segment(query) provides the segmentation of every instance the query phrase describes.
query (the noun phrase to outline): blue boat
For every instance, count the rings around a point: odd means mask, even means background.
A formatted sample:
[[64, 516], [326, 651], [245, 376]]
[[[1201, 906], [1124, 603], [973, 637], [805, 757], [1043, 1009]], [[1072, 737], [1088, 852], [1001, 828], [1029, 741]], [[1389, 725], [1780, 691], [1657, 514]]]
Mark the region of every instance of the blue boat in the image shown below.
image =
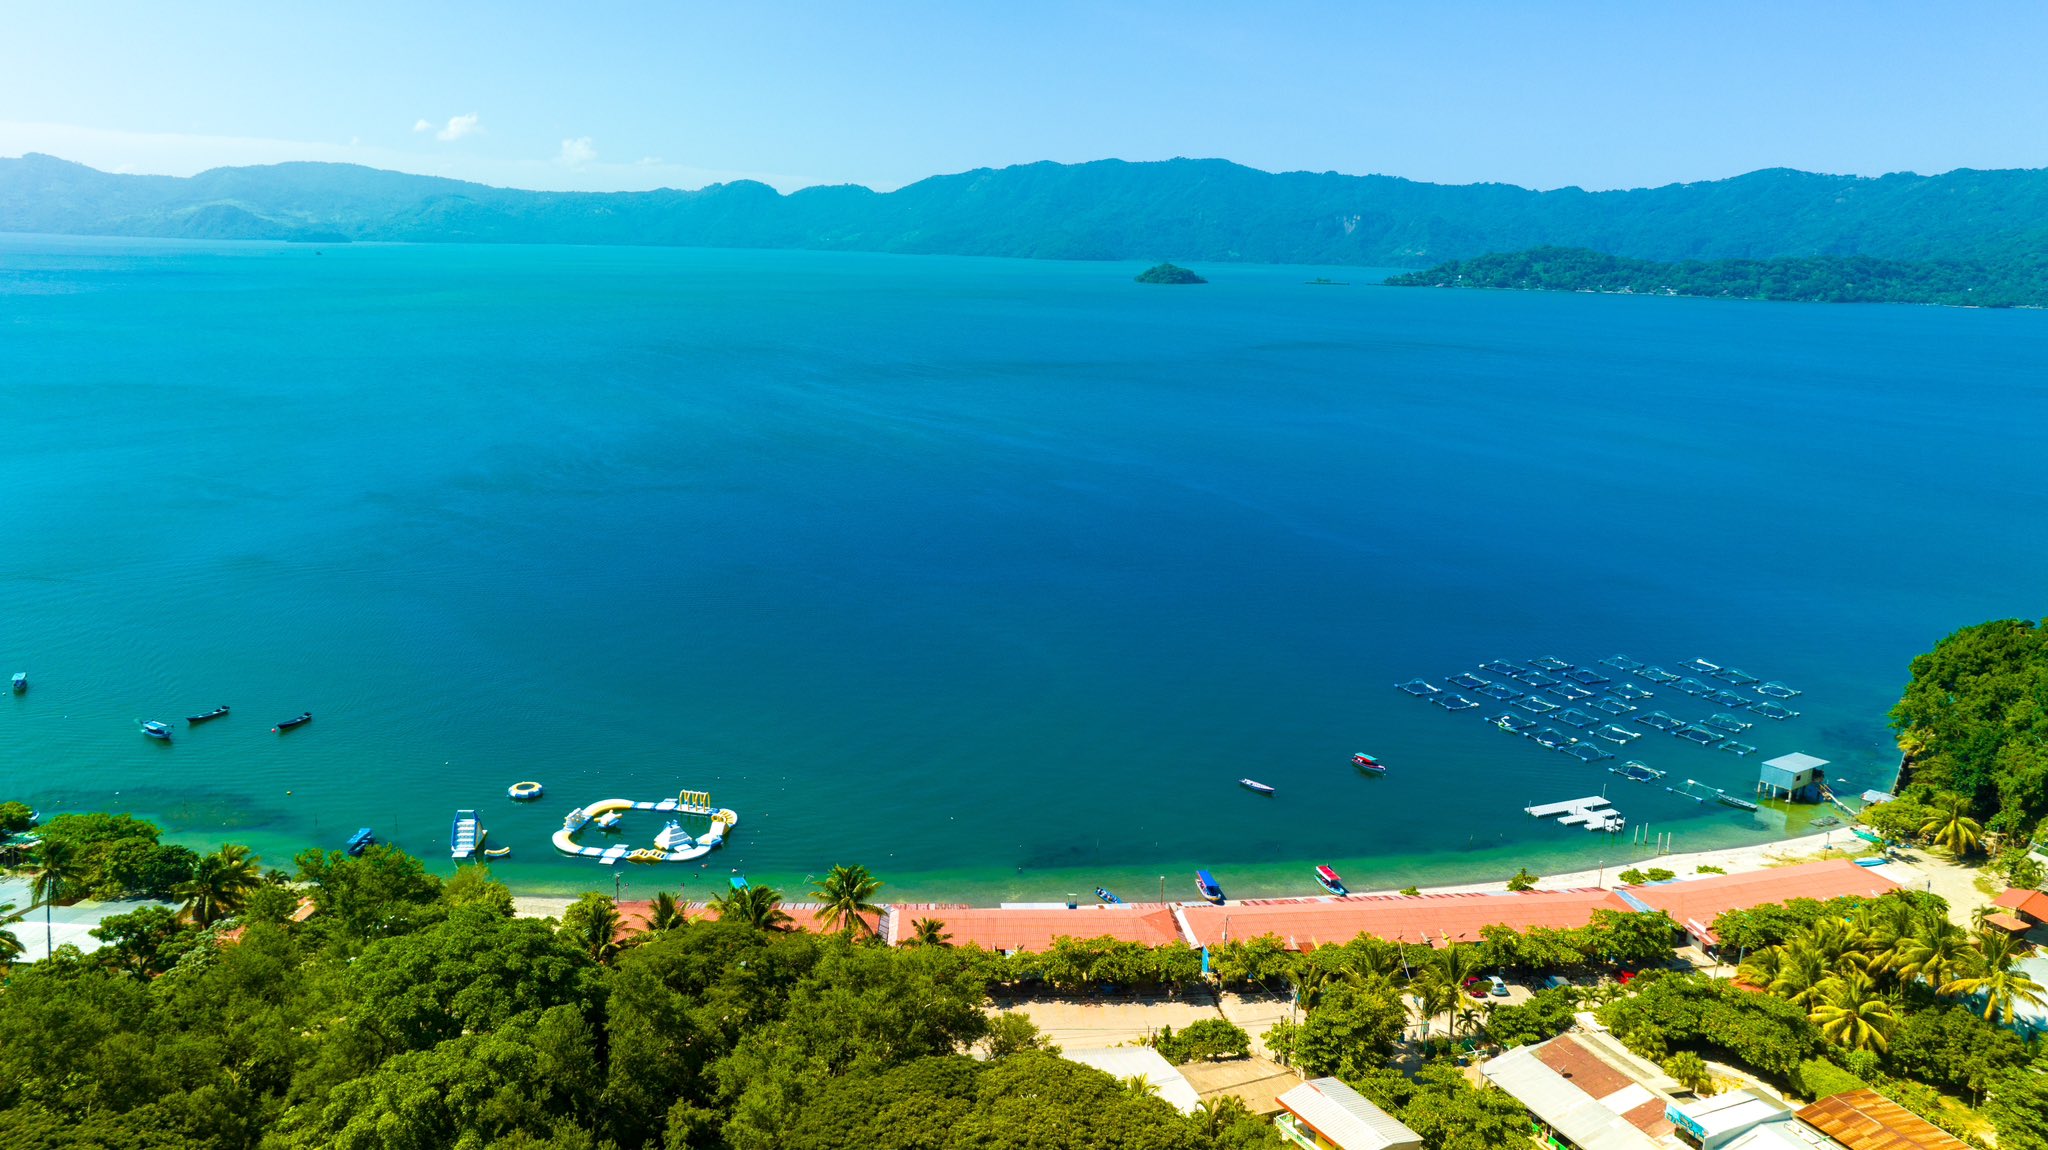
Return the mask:
[[1198, 892], [1207, 901], [1220, 904], [1224, 901], [1224, 895], [1220, 886], [1209, 872], [1205, 870], [1198, 870], [1196, 876]]
[[362, 855], [366, 848], [376, 842], [371, 828], [365, 827], [360, 829], [348, 839], [345, 848], [347, 854], [353, 857]]
[[730, 877], [729, 882], [730, 889], [734, 891], [743, 891], [749, 888], [748, 880], [742, 875], [735, 874]]
[[1123, 900], [1113, 893], [1105, 888], [1097, 886], [1094, 890], [1095, 895], [1103, 904], [1122, 904]]

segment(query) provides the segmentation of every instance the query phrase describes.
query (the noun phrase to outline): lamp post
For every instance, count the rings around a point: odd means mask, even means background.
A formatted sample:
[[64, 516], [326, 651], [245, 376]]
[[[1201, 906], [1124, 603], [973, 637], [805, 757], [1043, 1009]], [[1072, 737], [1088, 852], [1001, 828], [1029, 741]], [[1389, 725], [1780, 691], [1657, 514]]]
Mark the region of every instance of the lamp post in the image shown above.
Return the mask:
[[1159, 890], [1160, 888], [1159, 902], [1163, 904], [1165, 901], [1164, 889], [1166, 876], [1162, 875], [1159, 878]]

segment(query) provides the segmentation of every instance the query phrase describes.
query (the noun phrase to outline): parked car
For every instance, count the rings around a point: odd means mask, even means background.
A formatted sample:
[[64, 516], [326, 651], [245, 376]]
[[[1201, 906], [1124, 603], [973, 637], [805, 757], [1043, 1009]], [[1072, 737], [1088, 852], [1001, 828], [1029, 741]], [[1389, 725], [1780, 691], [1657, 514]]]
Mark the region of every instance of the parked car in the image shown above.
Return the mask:
[[1571, 986], [1570, 980], [1560, 975], [1552, 975], [1545, 978], [1540, 989], [1549, 990]]
[[1510, 993], [1508, 987], [1502, 977], [1496, 975], [1490, 977], [1490, 993], [1494, 996], [1506, 996]]

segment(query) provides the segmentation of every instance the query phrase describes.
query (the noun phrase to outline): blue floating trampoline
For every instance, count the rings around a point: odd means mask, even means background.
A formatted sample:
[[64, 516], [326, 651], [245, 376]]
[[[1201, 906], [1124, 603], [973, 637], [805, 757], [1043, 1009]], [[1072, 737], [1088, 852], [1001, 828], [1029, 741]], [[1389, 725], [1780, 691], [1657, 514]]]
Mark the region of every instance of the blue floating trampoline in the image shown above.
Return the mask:
[[1513, 677], [1523, 672], [1525, 668], [1500, 660], [1493, 660], [1480, 664], [1480, 669], [1495, 674]]
[[1634, 717], [1635, 722], [1662, 731], [1674, 731], [1687, 726], [1684, 722], [1665, 712], [1658, 710]]
[[1525, 671], [1515, 677], [1521, 682], [1530, 686], [1541, 688], [1557, 685], [1560, 680], [1536, 671]]

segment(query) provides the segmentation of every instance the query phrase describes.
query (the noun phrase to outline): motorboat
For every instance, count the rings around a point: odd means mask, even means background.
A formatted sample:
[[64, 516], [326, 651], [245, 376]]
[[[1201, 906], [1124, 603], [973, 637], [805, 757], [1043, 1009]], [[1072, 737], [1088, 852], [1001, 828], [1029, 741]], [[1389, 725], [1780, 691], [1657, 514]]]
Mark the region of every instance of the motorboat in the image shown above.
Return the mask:
[[1198, 870], [1196, 876], [1196, 883], [1198, 891], [1203, 899], [1212, 903], [1220, 904], [1224, 902], [1224, 894], [1222, 889], [1211, 874], [1205, 870]]
[[1342, 896], [1349, 894], [1338, 874], [1330, 867], [1326, 865], [1318, 865], [1314, 871], [1316, 882], [1331, 894]]
[[686, 832], [679, 821], [669, 820], [654, 837], [654, 845], [664, 851], [683, 850], [696, 844], [694, 838]]
[[1103, 887], [1098, 886], [1094, 890], [1095, 895], [1103, 904], [1121, 904], [1123, 900], [1112, 892]]
[[1736, 809], [1748, 811], [1757, 811], [1759, 808], [1757, 803], [1722, 792], [1717, 794], [1716, 799], [1722, 804]]
[[172, 739], [172, 728], [166, 724], [158, 721], [145, 721], [141, 723], [142, 733], [151, 738], [167, 742]]
[[1377, 774], [1386, 774], [1386, 768], [1382, 762], [1372, 755], [1363, 752], [1352, 755], [1352, 761], [1356, 767]]
[[1267, 784], [1247, 778], [1241, 778], [1238, 783], [1247, 789], [1261, 794], [1272, 795], [1276, 793], [1275, 788]]
[[313, 717], [310, 711], [306, 711], [295, 717], [279, 722], [273, 729], [277, 734], [309, 723]]
[[222, 705], [212, 710], [198, 714], [187, 716], [186, 721], [189, 725], [198, 725], [226, 715], [230, 713], [230, 706]]
[[451, 854], [454, 859], [461, 860], [472, 858], [483, 837], [475, 811], [470, 809], [457, 810], [451, 825]]
[[28, 687], [28, 681], [26, 672], [17, 672], [12, 677], [12, 691], [17, 694], [25, 693]]
[[350, 857], [360, 857], [367, 848], [376, 842], [371, 828], [365, 826], [356, 832], [346, 841], [345, 850]]

